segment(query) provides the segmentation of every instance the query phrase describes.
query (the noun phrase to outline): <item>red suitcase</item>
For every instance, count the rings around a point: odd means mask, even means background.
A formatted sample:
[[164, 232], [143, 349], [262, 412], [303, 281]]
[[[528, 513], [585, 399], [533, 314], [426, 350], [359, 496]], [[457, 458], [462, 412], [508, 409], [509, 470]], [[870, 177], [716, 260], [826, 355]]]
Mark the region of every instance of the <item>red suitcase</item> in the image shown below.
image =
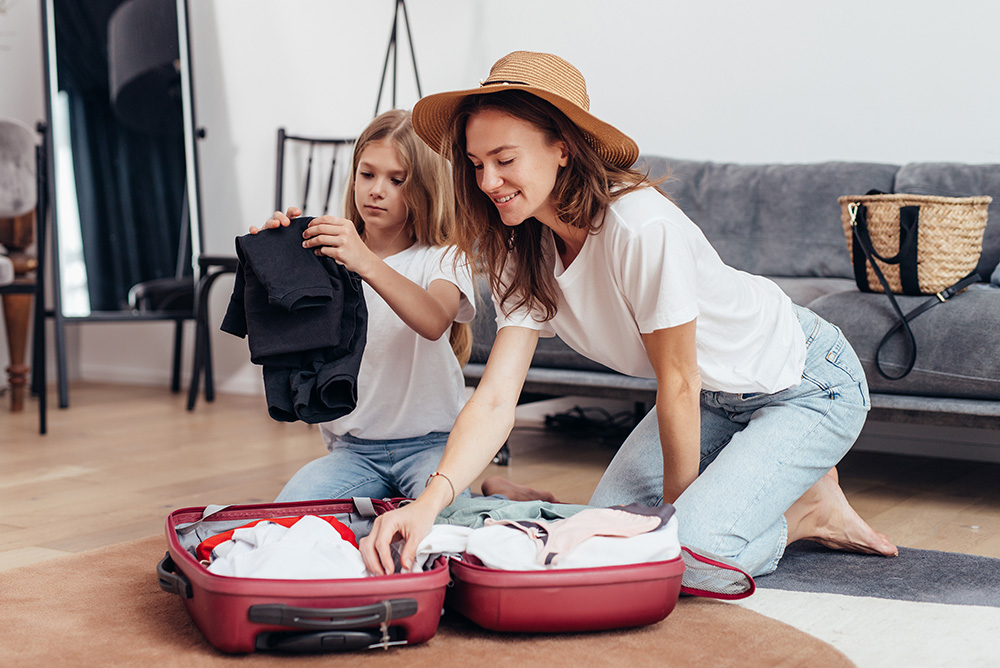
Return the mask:
[[190, 616], [209, 642], [226, 653], [247, 653], [259, 650], [322, 652], [423, 643], [436, 633], [450, 576], [446, 561], [441, 559], [425, 572], [355, 579], [308, 580], [260, 579], [220, 576], [208, 571], [194, 556], [194, 547], [204, 538], [258, 519], [306, 515], [335, 516], [363, 536], [374, 516], [392, 509], [396, 503], [378, 500], [359, 499], [232, 506], [213, 512], [203, 507], [177, 509], [166, 518], [166, 533], [169, 549], [158, 568], [161, 589], [181, 596]]
[[677, 602], [685, 566], [682, 557], [667, 561], [608, 567], [538, 571], [511, 571], [491, 569], [474, 562], [475, 557], [449, 561], [454, 587], [448, 592], [447, 605], [484, 628], [501, 631], [545, 632], [588, 631], [639, 626], [656, 623], [667, 617]]
[[497, 631], [532, 632], [563, 632], [605, 630], [653, 624], [666, 618], [674, 608], [680, 593], [731, 600], [750, 596], [756, 587], [753, 579], [735, 564], [709, 554], [682, 547], [680, 556], [672, 560], [596, 568], [517, 571], [490, 569], [469, 554], [449, 561], [453, 587], [449, 590], [446, 605], [482, 627]]

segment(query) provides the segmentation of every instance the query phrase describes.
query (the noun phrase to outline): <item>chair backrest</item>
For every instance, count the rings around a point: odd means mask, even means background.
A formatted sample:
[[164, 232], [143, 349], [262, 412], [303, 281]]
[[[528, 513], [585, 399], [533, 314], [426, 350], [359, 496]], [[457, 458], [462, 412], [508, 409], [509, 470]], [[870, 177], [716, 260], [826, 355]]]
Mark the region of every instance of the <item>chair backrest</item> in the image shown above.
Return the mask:
[[23, 123], [12, 119], [0, 119], [0, 217], [11, 218], [23, 215], [34, 209], [37, 202], [36, 166], [36, 133]]
[[297, 206], [307, 215], [323, 215], [329, 213], [332, 205], [335, 213], [342, 215], [341, 206], [351, 168], [354, 139], [300, 136], [288, 134], [283, 127], [277, 130], [275, 209], [283, 211], [289, 206]]

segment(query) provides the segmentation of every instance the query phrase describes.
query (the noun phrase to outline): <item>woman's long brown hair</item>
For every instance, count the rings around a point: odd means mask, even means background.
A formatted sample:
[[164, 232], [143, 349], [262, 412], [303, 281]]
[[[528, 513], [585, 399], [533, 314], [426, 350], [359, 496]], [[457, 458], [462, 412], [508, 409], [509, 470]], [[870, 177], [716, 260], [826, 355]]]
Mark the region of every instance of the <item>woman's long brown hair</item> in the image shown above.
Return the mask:
[[458, 221], [454, 236], [456, 245], [474, 261], [474, 266], [486, 273], [491, 289], [505, 314], [522, 307], [540, 311], [546, 321], [557, 312], [557, 297], [551, 270], [543, 257], [542, 234], [544, 226], [533, 218], [513, 227], [504, 226], [494, 202], [478, 188], [475, 170], [467, 155], [466, 140], [466, 125], [470, 117], [485, 109], [495, 109], [528, 122], [541, 130], [551, 142], [564, 141], [569, 149], [569, 163], [559, 171], [550, 197], [562, 222], [595, 233], [602, 223], [599, 216], [612, 201], [629, 192], [654, 184], [646, 175], [634, 169], [617, 167], [603, 160], [588, 142], [580, 129], [552, 104], [525, 91], [504, 91], [498, 93], [468, 96], [454, 115], [449, 135], [445, 140], [451, 161]]

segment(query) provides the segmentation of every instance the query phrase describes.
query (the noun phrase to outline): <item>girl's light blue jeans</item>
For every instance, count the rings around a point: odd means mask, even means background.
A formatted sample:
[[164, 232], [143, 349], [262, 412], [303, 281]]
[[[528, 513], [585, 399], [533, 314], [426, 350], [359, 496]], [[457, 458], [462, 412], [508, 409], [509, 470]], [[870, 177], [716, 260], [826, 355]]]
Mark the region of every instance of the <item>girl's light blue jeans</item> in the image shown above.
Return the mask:
[[378, 498], [404, 497], [415, 498], [424, 489], [428, 477], [436, 470], [448, 437], [447, 432], [433, 432], [416, 438], [381, 440], [366, 440], [346, 435], [338, 437], [327, 455], [305, 465], [293, 476], [277, 497], [278, 502], [324, 499], [341, 499], [359, 496]]
[[[773, 394], [736, 394], [703, 390], [701, 397], [701, 459], [699, 476], [675, 502], [681, 543], [732, 559], [753, 576], [774, 571], [787, 544], [787, 524], [783, 513], [839, 461], [856, 441], [871, 405], [862, 365], [840, 330], [809, 310], [796, 306], [796, 313], [806, 337], [807, 359], [800, 384]], [[636, 502], [654, 506], [662, 503], [662, 455], [655, 407], [626, 439], [597, 486], [589, 505], [602, 507]]]

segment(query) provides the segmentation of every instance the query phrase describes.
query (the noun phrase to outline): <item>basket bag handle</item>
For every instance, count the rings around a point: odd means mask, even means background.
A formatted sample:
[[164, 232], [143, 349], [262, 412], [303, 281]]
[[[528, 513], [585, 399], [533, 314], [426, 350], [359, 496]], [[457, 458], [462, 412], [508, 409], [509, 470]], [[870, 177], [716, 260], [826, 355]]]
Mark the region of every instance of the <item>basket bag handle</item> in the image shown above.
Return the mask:
[[[863, 292], [872, 292], [868, 284], [867, 263], [878, 269], [871, 255], [887, 264], [899, 265], [901, 287], [904, 294], [921, 295], [917, 270], [917, 248], [919, 225], [919, 206], [900, 206], [899, 251], [891, 257], [885, 257], [877, 252], [871, 239], [867, 223], [867, 207], [858, 203], [857, 217], [852, 216], [852, 226], [856, 237], [860, 236], [861, 241], [853, 245], [852, 260], [856, 283]], [[872, 188], [865, 195], [881, 195], [886, 193]], [[885, 281], [881, 282], [888, 293]]]
[[[972, 284], [981, 281], [980, 276], [974, 271], [953, 285], [943, 290], [904, 315], [874, 257], [891, 264], [899, 263], [901, 283], [906, 294], [920, 294], [916, 279], [916, 245], [919, 207], [901, 207], [900, 251], [891, 258], [885, 258], [877, 253], [871, 243], [867, 227], [867, 208], [859, 202], [852, 202], [848, 207], [854, 239], [853, 245], [855, 274], [858, 285], [867, 287], [867, 277], [863, 281], [858, 278], [858, 251], [862, 252], [861, 272], [865, 272], [864, 260], [870, 263], [898, 318], [898, 322], [884, 335], [877, 347], [874, 360], [878, 374], [889, 380], [899, 380], [909, 374], [915, 363], [917, 352], [916, 341], [909, 324], [912, 320], [934, 306], [943, 303]], [[880, 353], [890, 338], [900, 330], [904, 331], [910, 343], [907, 363], [902, 373], [894, 376], [886, 373], [880, 362]], [[885, 194], [873, 189], [866, 194]], [[912, 262], [912, 272], [907, 270], [910, 259]]]

